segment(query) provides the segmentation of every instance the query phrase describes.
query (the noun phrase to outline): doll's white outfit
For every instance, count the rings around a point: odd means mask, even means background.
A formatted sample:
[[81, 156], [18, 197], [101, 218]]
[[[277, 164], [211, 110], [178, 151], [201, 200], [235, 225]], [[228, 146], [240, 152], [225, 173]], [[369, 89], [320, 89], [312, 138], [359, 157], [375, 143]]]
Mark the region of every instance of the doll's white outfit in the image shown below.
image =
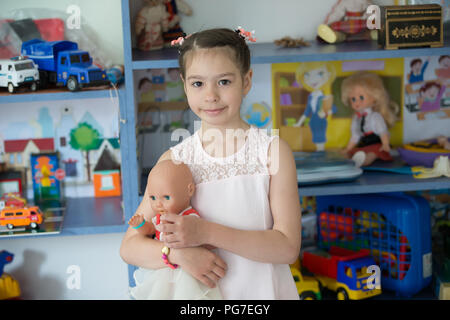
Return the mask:
[[[138, 300], [216, 300], [223, 299], [218, 288], [210, 288], [205, 285], [180, 268], [172, 269], [169, 267], [158, 269], [152, 269], [138, 268], [133, 274], [136, 285], [128, 290], [132, 298]], [[191, 215], [199, 217], [197, 211], [190, 206], [178, 214], [184, 216]], [[162, 241], [162, 236], [159, 232], [155, 238]], [[156, 225], [157, 223], [155, 219], [151, 221]]]
[[[273, 228], [273, 219], [269, 203], [269, 193], [270, 177], [267, 165], [269, 145], [274, 141], [278, 142], [275, 136], [269, 136], [265, 129], [258, 129], [252, 126], [247, 132], [246, 142], [238, 151], [229, 157], [217, 158], [210, 156], [203, 148], [198, 131], [175, 146], [171, 148], [173, 160], [181, 161], [190, 167], [196, 186], [196, 191], [191, 201], [192, 205], [197, 209], [203, 219], [233, 228], [247, 230], [267, 230]], [[223, 249], [218, 248], [214, 250], [227, 264], [227, 273], [218, 283], [223, 299], [245, 300], [250, 299], [300, 299], [288, 264], [276, 264], [253, 261]], [[278, 155], [277, 143], [273, 143], [273, 155]]]

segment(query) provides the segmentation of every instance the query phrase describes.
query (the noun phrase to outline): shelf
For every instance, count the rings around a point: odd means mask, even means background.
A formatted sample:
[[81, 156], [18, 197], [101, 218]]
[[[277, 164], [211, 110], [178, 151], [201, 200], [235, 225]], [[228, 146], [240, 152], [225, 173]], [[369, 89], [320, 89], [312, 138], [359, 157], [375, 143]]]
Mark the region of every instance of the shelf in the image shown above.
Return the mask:
[[84, 197], [82, 198], [66, 198], [66, 210], [64, 216], [63, 225], [60, 233], [36, 233], [13, 235], [10, 237], [2, 237], [0, 240], [5, 239], [31, 237], [66, 236], [73, 235], [103, 234], [106, 233], [116, 233], [125, 232], [128, 227], [124, 221], [124, 214], [122, 208], [122, 197], [97, 198], [93, 197]]
[[307, 186], [299, 186], [299, 196], [317, 196], [328, 195], [351, 194], [376, 193], [410, 191], [429, 190], [446, 189], [450, 188], [450, 178], [444, 177], [428, 179], [418, 179], [414, 178], [410, 175], [379, 172], [364, 172], [362, 176], [352, 182], [323, 184]]
[[[52, 89], [38, 90], [34, 92], [24, 90], [11, 94], [3, 90], [0, 93], [0, 104], [9, 103], [19, 103], [41, 101], [69, 100], [82, 99], [88, 99], [103, 98], [116, 97], [115, 89], [113, 87], [103, 86], [101, 87], [97, 87], [85, 88], [76, 92], [71, 92], [63, 88], [59, 89]], [[125, 90], [120, 86], [118, 90], [119, 95]]]
[[[282, 63], [309, 61], [322, 61], [343, 60], [366, 59], [395, 58], [440, 55], [448, 54], [450, 45], [450, 39], [445, 39], [443, 47], [433, 48], [426, 47], [422, 48], [413, 48], [393, 50], [387, 50], [379, 48], [376, 41], [362, 41], [342, 43], [337, 45], [329, 44], [322, 44], [312, 40], [310, 47], [294, 48], [281, 48], [272, 43], [263, 43], [249, 44], [251, 52], [251, 64], [259, 64]], [[145, 52], [137, 49], [133, 49], [132, 54], [132, 66], [133, 70], [178, 67], [178, 52], [176, 48], [163, 48], [165, 49]]]

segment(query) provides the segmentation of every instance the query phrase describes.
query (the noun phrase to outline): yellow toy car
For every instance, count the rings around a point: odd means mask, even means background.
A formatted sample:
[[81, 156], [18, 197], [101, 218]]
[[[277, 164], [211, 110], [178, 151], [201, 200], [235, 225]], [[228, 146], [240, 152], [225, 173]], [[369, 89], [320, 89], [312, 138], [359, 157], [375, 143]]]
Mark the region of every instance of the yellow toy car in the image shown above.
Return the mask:
[[321, 294], [318, 281], [314, 277], [304, 276], [297, 267], [291, 265], [290, 268], [292, 274], [294, 278], [298, 293], [301, 300], [321, 300]]

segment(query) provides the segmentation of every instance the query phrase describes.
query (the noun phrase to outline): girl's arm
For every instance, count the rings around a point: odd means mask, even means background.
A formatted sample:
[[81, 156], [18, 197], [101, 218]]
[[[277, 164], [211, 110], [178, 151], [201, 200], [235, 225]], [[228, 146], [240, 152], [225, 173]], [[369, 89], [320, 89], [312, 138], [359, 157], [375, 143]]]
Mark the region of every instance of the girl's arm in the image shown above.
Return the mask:
[[298, 257], [301, 243], [301, 214], [298, 191], [297, 177], [295, 163], [292, 152], [287, 143], [280, 139], [272, 142], [269, 152], [270, 156], [270, 170], [271, 174], [269, 200], [274, 223], [272, 229], [260, 231], [251, 231], [232, 228], [193, 217], [180, 217], [174, 214], [166, 214], [163, 219], [174, 223], [161, 225], [158, 229], [165, 232], [172, 232], [174, 233], [165, 237], [166, 244], [170, 247], [177, 248], [196, 245], [207, 244], [227, 250], [251, 260], [269, 263], [289, 264], [294, 262]]
[[[173, 264], [178, 264], [181, 268], [206, 285], [210, 287], [214, 287], [216, 282], [225, 275], [227, 266], [225, 262], [217, 255], [210, 250], [200, 247], [193, 248], [172, 249], [169, 254], [168, 259]], [[167, 267], [164, 263], [162, 257], [162, 250], [164, 243], [160, 241], [152, 239], [147, 236], [142, 234], [137, 230], [129, 227], [122, 241], [120, 251], [120, 256], [126, 263], [144, 268], [153, 269], [157, 269]], [[146, 188], [144, 197], [135, 213], [141, 213], [147, 221], [151, 221], [152, 214], [150, 199]], [[166, 152], [158, 161], [166, 159], [170, 159], [170, 153]], [[195, 217], [192, 218], [202, 220]]]

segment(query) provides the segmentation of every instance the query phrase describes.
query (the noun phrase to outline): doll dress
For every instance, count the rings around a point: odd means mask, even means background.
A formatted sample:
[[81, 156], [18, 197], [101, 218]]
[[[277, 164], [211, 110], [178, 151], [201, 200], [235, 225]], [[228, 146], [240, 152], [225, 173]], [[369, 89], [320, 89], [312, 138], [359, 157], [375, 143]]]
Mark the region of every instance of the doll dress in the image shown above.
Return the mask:
[[[188, 165], [192, 173], [197, 188], [190, 203], [196, 208], [203, 219], [236, 229], [253, 230], [267, 230], [273, 228], [273, 221], [269, 201], [269, 195], [270, 177], [268, 167], [268, 154], [269, 146], [278, 136], [268, 136], [266, 129], [261, 129], [251, 126], [246, 133], [246, 140], [243, 146], [235, 153], [227, 157], [212, 157], [203, 148], [198, 131], [171, 148], [173, 160], [180, 161]], [[294, 280], [288, 264], [277, 264], [254, 261], [220, 248], [213, 249], [227, 264], [227, 271], [225, 276], [218, 281], [218, 286], [224, 299], [230, 300], [250, 300], [299, 299]]]
[[[131, 297], [136, 300], [218, 300], [222, 299], [219, 289], [217, 287], [213, 288], [208, 287], [180, 268], [172, 269], [168, 266], [160, 269], [154, 269], [138, 268], [133, 274], [136, 286], [128, 289]], [[193, 215], [199, 217], [197, 211], [189, 206], [178, 215]], [[156, 220], [151, 221], [156, 225]], [[155, 239], [160, 240], [157, 236]]]

